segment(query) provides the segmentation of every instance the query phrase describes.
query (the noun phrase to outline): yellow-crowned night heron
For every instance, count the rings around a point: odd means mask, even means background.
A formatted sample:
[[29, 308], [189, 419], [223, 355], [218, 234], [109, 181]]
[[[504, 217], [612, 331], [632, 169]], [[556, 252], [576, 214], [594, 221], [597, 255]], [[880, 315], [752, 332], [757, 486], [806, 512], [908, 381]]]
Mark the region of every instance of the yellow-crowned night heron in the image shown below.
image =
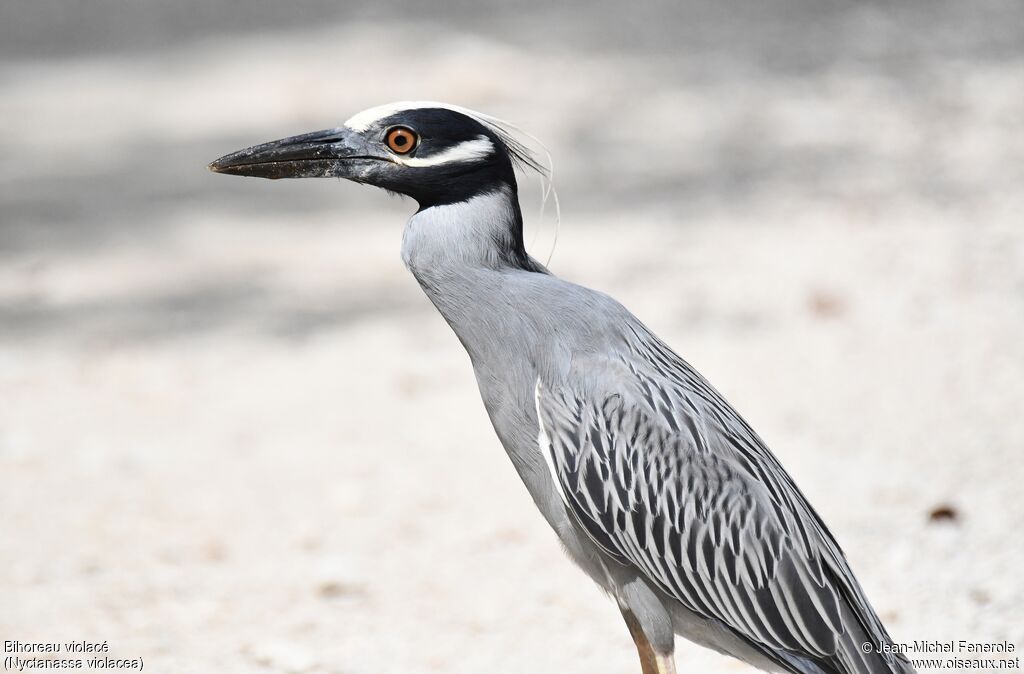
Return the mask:
[[340, 177], [413, 197], [421, 206], [406, 224], [402, 247], [403, 260], [468, 351], [492, 426], [537, 505], [575, 562], [616, 600], [638, 648], [644, 674], [674, 673], [672, 654], [675, 633], [769, 671], [866, 674], [914, 671], [891, 641], [830, 532], [762, 440], [708, 382], [613, 298], [555, 277], [525, 252], [514, 167], [540, 168], [509, 128], [491, 117], [434, 102], [376, 107], [351, 117], [343, 126], [262, 144], [224, 156], [209, 165], [215, 172], [269, 178]]

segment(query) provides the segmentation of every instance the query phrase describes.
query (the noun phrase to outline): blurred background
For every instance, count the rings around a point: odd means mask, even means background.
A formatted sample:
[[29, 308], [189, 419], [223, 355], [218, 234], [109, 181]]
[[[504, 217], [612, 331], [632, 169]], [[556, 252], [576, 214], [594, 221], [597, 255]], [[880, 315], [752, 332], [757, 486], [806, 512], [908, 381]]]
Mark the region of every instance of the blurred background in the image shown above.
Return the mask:
[[[0, 639], [109, 641], [111, 657], [143, 657], [148, 671], [359, 674], [374, 672], [636, 672], [636, 653], [615, 609], [563, 556], [489, 428], [465, 354], [399, 261], [400, 231], [414, 204], [338, 180], [262, 182], [209, 174], [205, 163], [245, 145], [339, 124], [364, 107], [395, 100], [440, 99], [509, 119], [544, 140], [553, 154], [563, 216], [550, 267], [565, 278], [614, 294], [711, 379], [763, 435], [832, 528], [895, 639], [1007, 639], [1024, 648], [1024, 501], [1019, 497], [1024, 470], [1024, 6], [1017, 0], [701, 0], [625, 3], [200, 0], [4, 0], [0, 19]], [[522, 192], [531, 252], [543, 261], [554, 247], [554, 220], [538, 218], [538, 187], [528, 178]], [[742, 672], [747, 666], [679, 642], [679, 671]]]

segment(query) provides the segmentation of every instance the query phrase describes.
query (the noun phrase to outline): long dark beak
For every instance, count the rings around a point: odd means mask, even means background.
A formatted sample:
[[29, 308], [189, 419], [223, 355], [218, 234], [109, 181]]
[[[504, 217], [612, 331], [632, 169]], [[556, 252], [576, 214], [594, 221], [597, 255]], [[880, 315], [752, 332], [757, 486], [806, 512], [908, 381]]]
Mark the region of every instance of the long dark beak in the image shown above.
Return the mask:
[[228, 154], [209, 164], [208, 168], [214, 172], [234, 175], [260, 177], [272, 179], [318, 177], [350, 177], [353, 163], [361, 159], [367, 160], [380, 159], [371, 154], [362, 136], [348, 128], [341, 127], [286, 138], [254, 146]]

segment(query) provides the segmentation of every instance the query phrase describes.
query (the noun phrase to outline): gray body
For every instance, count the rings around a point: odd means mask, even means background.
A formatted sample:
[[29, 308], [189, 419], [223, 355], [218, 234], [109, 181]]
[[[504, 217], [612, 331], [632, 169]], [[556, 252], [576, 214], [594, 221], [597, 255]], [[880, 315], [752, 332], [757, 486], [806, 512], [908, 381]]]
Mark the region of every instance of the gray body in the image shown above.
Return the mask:
[[[625, 609], [635, 614], [655, 649], [671, 653], [674, 634], [768, 670], [827, 672], [809, 659], [783, 651], [768, 652], [722, 620], [697, 614], [646, 570], [597, 543], [564, 499], [545, 457], [538, 411], [544, 403], [545, 392], [571, 391], [580, 398], [598, 400], [628, 395], [632, 377], [658, 366], [634, 354], [653, 349], [659, 352], [668, 350], [628, 310], [607, 295], [568, 282], [542, 271], [528, 271], [504, 264], [499, 243], [517, 216], [508, 191], [497, 191], [466, 202], [421, 210], [408, 221], [403, 238], [402, 259], [468, 351], [485, 406], [497, 435], [541, 513], [555, 531], [570, 557]], [[866, 640], [876, 647], [892, 643], [860, 591], [839, 550], [825, 529], [810, 537], [837, 564], [835, 569], [853, 589], [853, 602], [837, 601], [836, 614], [848, 633], [824, 647], [838, 653], [851, 672], [909, 671], [901, 660], [862, 653], [859, 646]], [[696, 416], [713, 406], [725, 415], [726, 430], [762, 447], [762, 442], [716, 392], [714, 400], [691, 399]], [[674, 451], [697, 452], [699, 443], [730, 445], [707, 426], [688, 441], [674, 445]], [[714, 390], [680, 359], [675, 365], [698, 385], [693, 390]], [[795, 505], [808, 511], [797, 515], [818, 519], [794, 487]], [[713, 501], [715, 485], [705, 482], [706, 490], [697, 497]], [[773, 459], [763, 469], [782, 471]], [[777, 555], [784, 559], [794, 551], [780, 549]], [[635, 360], [635, 368], [621, 365]], [[792, 485], [787, 476], [779, 482]]]
[[637, 321], [625, 308], [611, 297], [548, 275], [503, 266], [486, 243], [508, 229], [511, 211], [507, 192], [479, 197], [472, 203], [430, 208], [415, 214], [406, 225], [402, 249], [403, 261], [463, 344], [470, 357], [484, 405], [498, 437], [536, 505], [556, 534], [571, 559], [611, 596], [637, 614], [651, 638], [664, 651], [671, 653], [676, 623], [682, 635], [701, 644], [769, 668], [727, 632], [701, 619], [677, 602], [654, 589], [636, 569], [619, 564], [598, 547], [576, 521], [559, 494], [538, 442], [539, 422], [536, 407], [536, 385], [539, 380], [550, 389], [566, 383], [570, 376], [588, 376], [572, 366], [574, 361], [620, 348], [623, 323]]

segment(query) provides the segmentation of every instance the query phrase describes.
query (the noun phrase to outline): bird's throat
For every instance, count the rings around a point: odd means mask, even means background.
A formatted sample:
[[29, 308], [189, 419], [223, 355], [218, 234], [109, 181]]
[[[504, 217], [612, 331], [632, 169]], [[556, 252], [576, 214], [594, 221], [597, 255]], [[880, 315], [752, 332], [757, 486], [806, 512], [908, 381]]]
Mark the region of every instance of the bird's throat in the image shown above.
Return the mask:
[[402, 257], [405, 264], [421, 283], [472, 269], [498, 270], [520, 267], [528, 263], [522, 241], [522, 219], [515, 188], [503, 185], [465, 201], [429, 207], [414, 214], [407, 223], [403, 236]]
[[526, 254], [522, 244], [522, 220], [515, 192], [507, 188], [477, 196], [463, 202], [424, 209], [415, 214], [406, 225], [402, 248], [403, 260], [432, 302], [459, 337], [474, 359], [486, 341], [487, 326], [503, 325], [512, 330], [521, 318], [513, 308], [514, 298], [510, 297], [509, 275], [534, 272], [534, 264]]

